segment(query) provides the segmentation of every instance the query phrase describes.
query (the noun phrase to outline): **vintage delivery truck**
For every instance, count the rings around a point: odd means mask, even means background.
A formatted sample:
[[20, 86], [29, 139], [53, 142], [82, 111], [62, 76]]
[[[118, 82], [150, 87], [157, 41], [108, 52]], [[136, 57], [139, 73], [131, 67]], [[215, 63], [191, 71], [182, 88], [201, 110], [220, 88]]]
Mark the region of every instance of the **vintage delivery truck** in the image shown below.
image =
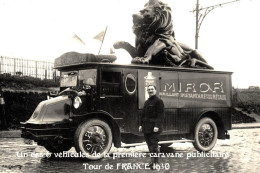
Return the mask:
[[44, 146], [49, 152], [59, 152], [66, 151], [74, 146], [77, 152], [85, 155], [85, 157], [91, 160], [99, 159], [109, 152], [113, 143], [115, 147], [130, 146], [144, 141], [143, 134], [138, 131], [138, 127], [140, 122], [140, 117], [144, 103], [148, 96], [146, 89], [147, 85], [152, 84], [156, 85], [157, 89], [157, 95], [163, 100], [165, 107], [164, 127], [161, 136], [160, 145], [169, 145], [176, 140], [192, 142], [195, 148], [200, 151], [208, 151], [212, 149], [218, 139], [229, 139], [228, 130], [231, 130], [231, 99], [232, 95], [231, 72], [216, 71], [203, 69], [180, 68], [143, 65], [119, 65], [114, 63], [110, 63], [109, 60], [102, 61], [98, 61], [97, 56], [90, 54], [80, 54], [73, 58], [69, 56], [71, 54], [65, 54], [55, 60], [55, 68], [60, 71], [60, 91], [55, 98], [40, 102], [32, 115], [28, 121], [22, 123], [22, 136], [26, 141], [33, 140], [39, 145]]

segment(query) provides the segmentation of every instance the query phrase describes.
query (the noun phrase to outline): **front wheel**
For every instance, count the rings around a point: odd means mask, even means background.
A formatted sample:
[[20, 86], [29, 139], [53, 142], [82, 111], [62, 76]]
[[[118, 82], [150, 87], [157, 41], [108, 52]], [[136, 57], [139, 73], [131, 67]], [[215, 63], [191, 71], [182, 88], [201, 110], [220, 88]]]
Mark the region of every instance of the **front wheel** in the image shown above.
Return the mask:
[[77, 129], [74, 136], [74, 143], [76, 151], [79, 153], [81, 152], [83, 156], [84, 157], [90, 160], [97, 160], [103, 158], [105, 154], [109, 152], [111, 148], [112, 144], [112, 134], [110, 126], [104, 121], [97, 119], [90, 119], [80, 124], [80, 125]]
[[196, 126], [195, 129], [195, 141], [193, 142], [193, 146], [199, 151], [210, 151], [215, 145], [217, 140], [218, 132], [217, 127], [214, 121], [210, 118], [205, 117], [200, 120], [199, 121]]

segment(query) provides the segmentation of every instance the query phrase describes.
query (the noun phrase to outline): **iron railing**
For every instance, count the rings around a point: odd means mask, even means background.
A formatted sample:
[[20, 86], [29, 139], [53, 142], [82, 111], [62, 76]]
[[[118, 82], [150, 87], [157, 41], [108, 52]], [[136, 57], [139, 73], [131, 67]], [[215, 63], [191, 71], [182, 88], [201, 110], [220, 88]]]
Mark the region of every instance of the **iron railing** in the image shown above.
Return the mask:
[[32, 60], [26, 59], [14, 58], [2, 56], [0, 56], [0, 74], [16, 75], [23, 76], [29, 76], [42, 79], [56, 79], [57, 73], [57, 72], [54, 68], [53, 70], [54, 64], [53, 62], [41, 61]]

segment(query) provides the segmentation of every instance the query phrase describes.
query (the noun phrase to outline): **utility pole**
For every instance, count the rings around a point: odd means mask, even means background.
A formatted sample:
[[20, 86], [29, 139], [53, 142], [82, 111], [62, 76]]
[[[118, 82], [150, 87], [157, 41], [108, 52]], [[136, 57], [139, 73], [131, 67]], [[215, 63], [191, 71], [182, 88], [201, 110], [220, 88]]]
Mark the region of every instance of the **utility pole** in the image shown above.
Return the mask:
[[202, 23], [204, 19], [207, 15], [210, 12], [214, 9], [218, 7], [222, 7], [224, 5], [239, 1], [239, 0], [230, 1], [225, 3], [218, 4], [203, 8], [201, 7], [199, 7], [199, 0], [197, 0], [196, 5], [196, 9], [190, 12], [196, 13], [196, 21], [195, 38], [195, 49], [198, 49], [198, 43], [199, 31]]
[[195, 49], [198, 49], [198, 44], [199, 30], [200, 26], [199, 25], [199, 0], [197, 0], [196, 7], [196, 23], [195, 38]]

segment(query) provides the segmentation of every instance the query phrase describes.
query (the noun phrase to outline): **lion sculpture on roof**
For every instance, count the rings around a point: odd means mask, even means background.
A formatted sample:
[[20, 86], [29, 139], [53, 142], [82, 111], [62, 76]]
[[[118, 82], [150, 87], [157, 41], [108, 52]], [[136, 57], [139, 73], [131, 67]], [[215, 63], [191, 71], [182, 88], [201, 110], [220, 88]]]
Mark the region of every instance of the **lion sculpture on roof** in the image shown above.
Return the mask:
[[149, 0], [149, 2], [145, 4], [144, 8], [137, 13], [138, 14], [133, 14], [133, 32], [136, 36], [135, 47], [131, 45], [127, 42], [119, 41], [114, 44], [114, 48], [117, 49], [122, 48], [129, 52], [132, 57], [132, 63], [171, 66], [189, 67], [198, 68], [204, 68], [213, 69], [199, 53], [195, 50], [188, 47], [187, 45], [177, 42], [174, 37], [174, 33], [172, 20], [171, 9], [167, 4], [161, 1], [157, 0]]

